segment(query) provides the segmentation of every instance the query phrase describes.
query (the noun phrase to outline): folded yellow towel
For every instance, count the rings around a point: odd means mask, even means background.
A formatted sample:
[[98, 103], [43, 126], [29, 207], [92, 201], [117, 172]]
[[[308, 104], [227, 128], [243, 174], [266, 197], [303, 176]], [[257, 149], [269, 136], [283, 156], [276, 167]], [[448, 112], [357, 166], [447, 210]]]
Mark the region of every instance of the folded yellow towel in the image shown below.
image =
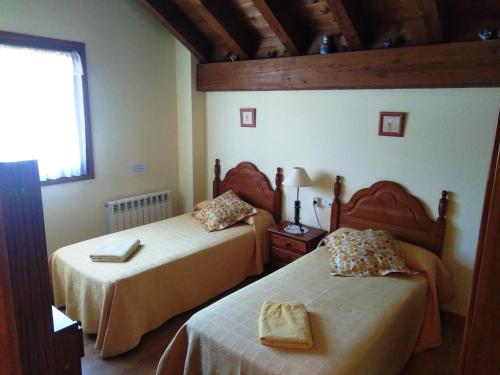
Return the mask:
[[274, 303], [269, 301], [265, 301], [262, 306], [259, 321], [259, 330], [260, 342], [264, 345], [288, 348], [305, 349], [313, 348], [313, 342], [309, 323], [308, 314], [303, 304], [299, 303]]
[[90, 255], [91, 260], [95, 262], [123, 262], [138, 248], [140, 244], [140, 240], [136, 239], [130, 239], [128, 240], [109, 240], [105, 242], [102, 246], [92, 252]]

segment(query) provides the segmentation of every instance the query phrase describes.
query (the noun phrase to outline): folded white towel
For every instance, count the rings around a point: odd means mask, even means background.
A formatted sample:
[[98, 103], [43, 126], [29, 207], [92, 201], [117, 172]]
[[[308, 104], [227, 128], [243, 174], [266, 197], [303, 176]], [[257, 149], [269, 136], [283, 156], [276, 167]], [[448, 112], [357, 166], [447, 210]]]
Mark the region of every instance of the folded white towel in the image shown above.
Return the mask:
[[123, 262], [138, 248], [140, 244], [140, 240], [136, 239], [130, 239], [128, 240], [110, 240], [106, 241], [103, 245], [91, 253], [90, 256], [91, 260], [95, 262]]

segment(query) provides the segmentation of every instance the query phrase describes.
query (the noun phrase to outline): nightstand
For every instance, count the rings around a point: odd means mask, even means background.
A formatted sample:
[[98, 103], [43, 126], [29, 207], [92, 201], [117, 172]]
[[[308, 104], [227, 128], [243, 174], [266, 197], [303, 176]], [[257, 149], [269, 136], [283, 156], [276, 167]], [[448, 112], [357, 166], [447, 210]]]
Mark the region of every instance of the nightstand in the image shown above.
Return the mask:
[[284, 227], [288, 224], [292, 223], [285, 221], [267, 228], [270, 236], [271, 250], [271, 257], [272, 267], [275, 269], [282, 267], [315, 249], [320, 241], [326, 236], [327, 232], [323, 230], [308, 226], [310, 232], [303, 234], [290, 234], [284, 231]]

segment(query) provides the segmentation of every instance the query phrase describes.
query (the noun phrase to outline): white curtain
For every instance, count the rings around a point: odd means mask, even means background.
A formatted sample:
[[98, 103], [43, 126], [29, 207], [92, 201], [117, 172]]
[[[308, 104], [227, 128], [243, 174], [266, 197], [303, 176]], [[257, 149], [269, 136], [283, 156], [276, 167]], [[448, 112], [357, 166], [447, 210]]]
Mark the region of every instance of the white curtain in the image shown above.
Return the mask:
[[63, 177], [79, 176], [86, 173], [85, 132], [85, 123], [83, 102], [82, 79], [83, 70], [80, 57], [77, 52], [63, 52], [11, 46], [0, 44], [0, 162], [27, 160], [38, 160], [41, 181]]

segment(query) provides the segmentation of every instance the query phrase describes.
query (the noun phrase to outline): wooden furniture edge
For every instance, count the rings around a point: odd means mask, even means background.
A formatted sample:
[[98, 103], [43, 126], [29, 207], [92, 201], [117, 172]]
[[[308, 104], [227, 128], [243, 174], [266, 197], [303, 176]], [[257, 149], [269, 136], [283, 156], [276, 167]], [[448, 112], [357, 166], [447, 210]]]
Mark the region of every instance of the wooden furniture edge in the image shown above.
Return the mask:
[[495, 314], [495, 298], [497, 310], [500, 297], [497, 286], [498, 282], [499, 261], [495, 261], [495, 254], [498, 259], [498, 239], [500, 224], [500, 209], [494, 203], [500, 200], [500, 111], [499, 109], [495, 137], [486, 187], [475, 259], [474, 272], [461, 350], [459, 374], [464, 375], [489, 374], [494, 372], [493, 368], [492, 357], [498, 358], [491, 350], [491, 342], [495, 337], [498, 348], [498, 332], [490, 331], [491, 327], [498, 327], [498, 318]]
[[264, 209], [270, 212], [273, 216], [276, 222], [281, 222], [282, 200], [282, 189], [283, 175], [282, 168], [278, 167], [275, 178], [276, 187], [274, 190], [266, 175], [259, 171], [255, 165], [249, 162], [241, 162], [235, 167], [228, 170], [223, 180], [221, 180], [221, 173], [220, 160], [216, 158], [214, 167], [213, 194], [213, 198], [218, 196], [229, 190], [233, 190], [237, 194], [244, 200], [256, 207]]
[[22, 375], [20, 356], [18, 349], [19, 342], [16, 327], [16, 317], [14, 309], [14, 303], [12, 293], [10, 270], [9, 266], [8, 255], [6, 251], [6, 243], [4, 231], [2, 208], [1, 199], [0, 202], [0, 268], [3, 272], [0, 272], [0, 299], [1, 303], [0, 310], [0, 362], [2, 370], [11, 375]]
[[301, 239], [305, 241], [309, 241], [312, 239], [309, 237], [315, 237], [321, 235], [326, 235], [328, 232], [325, 230], [307, 225], [310, 230], [308, 233], [300, 235], [287, 233], [288, 232], [283, 231], [283, 226], [286, 224], [293, 224], [293, 222], [287, 221], [279, 222], [267, 228], [268, 231], [286, 238], [293, 239]]
[[[398, 239], [426, 248], [441, 257], [444, 240], [446, 220], [447, 202], [448, 204], [447, 191], [442, 191], [438, 206], [439, 217], [435, 220], [431, 218], [418, 198], [411, 194], [400, 184], [390, 181], [379, 181], [367, 188], [361, 189], [354, 193], [349, 201], [345, 204], [341, 203], [340, 196], [342, 186], [341, 177], [337, 176], [334, 185], [334, 197], [331, 212], [330, 232], [342, 227], [350, 227], [356, 229], [372, 229], [387, 230]], [[373, 208], [383, 197], [392, 199], [391, 206], [386, 199], [383, 211], [379, 207]], [[404, 224], [400, 219], [404, 217], [408, 220]]]
[[197, 89], [201, 91], [240, 91], [285, 90], [338, 89], [374, 89], [419, 88], [486, 87], [500, 86], [500, 40], [453, 43], [389, 49], [360, 51], [319, 55], [296, 56], [271, 59], [263, 59], [230, 63], [221, 63], [199, 64], [197, 68]]
[[287, 221], [283, 221], [266, 228], [269, 235], [270, 261], [272, 269], [277, 269], [301, 257], [314, 250], [322, 239], [327, 235], [327, 231], [319, 228], [308, 226], [309, 232], [302, 234], [292, 234], [285, 232], [284, 227], [288, 224], [292, 224], [292, 222]]

